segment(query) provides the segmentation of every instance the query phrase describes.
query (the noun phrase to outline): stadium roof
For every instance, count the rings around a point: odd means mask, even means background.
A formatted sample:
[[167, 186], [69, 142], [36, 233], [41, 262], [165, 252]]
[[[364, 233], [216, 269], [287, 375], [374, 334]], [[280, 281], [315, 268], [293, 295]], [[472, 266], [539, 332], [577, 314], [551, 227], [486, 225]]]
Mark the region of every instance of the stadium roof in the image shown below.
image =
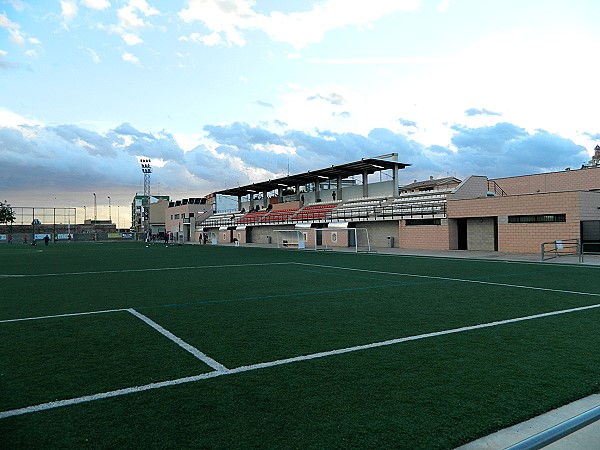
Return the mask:
[[217, 194], [235, 196], [243, 196], [255, 193], [268, 192], [282, 188], [329, 180], [336, 179], [339, 175], [342, 179], [365, 173], [372, 174], [382, 170], [397, 169], [402, 169], [411, 165], [404, 163], [385, 159], [373, 158], [364, 158], [360, 160], [339, 165], [333, 165], [329, 167], [265, 181], [223, 190], [214, 193]]

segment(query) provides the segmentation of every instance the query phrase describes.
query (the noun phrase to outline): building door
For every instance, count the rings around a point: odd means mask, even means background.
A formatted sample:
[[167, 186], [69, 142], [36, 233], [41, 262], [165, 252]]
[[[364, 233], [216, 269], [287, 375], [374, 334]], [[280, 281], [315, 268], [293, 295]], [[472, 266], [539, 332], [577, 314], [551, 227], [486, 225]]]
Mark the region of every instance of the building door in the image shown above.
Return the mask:
[[580, 227], [581, 229], [580, 233], [581, 237], [582, 251], [587, 253], [594, 252], [592, 253], [600, 252], [600, 221], [581, 221]]
[[493, 217], [494, 223], [493, 222], [494, 228], [494, 251], [498, 251], [498, 217]]
[[457, 228], [458, 238], [457, 242], [458, 246], [458, 250], [467, 250], [467, 218], [457, 219]]

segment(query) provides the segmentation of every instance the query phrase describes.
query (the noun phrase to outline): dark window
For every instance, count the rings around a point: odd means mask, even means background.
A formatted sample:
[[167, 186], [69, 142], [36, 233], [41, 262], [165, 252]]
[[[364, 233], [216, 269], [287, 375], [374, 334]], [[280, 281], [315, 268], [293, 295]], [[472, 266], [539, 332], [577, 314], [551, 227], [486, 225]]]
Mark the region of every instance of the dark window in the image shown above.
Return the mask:
[[512, 216], [508, 216], [508, 223], [541, 223], [562, 222], [566, 222], [566, 214], [547, 214], [545, 215], [526, 215]]
[[441, 225], [441, 219], [437, 218], [438, 219], [407, 219], [406, 221], [406, 225], [408, 226], [425, 225]]

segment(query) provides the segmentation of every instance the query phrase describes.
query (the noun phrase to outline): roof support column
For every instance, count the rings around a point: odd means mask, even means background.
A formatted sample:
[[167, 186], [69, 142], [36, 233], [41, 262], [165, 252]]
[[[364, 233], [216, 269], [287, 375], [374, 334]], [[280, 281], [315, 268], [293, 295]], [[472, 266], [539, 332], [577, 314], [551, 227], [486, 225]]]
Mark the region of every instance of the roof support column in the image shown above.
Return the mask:
[[337, 184], [336, 188], [337, 192], [337, 199], [339, 200], [343, 200], [342, 191], [342, 177], [343, 176], [339, 175], [337, 177]]
[[320, 201], [321, 196], [320, 195], [320, 182], [318, 178], [314, 181], [315, 189], [315, 201]]
[[268, 205], [268, 193], [265, 189], [262, 194], [263, 196], [263, 208], [266, 208]]
[[363, 183], [363, 197], [367, 197], [369, 196], [368, 191], [368, 171], [364, 170], [366, 171], [363, 171], [362, 179]]
[[394, 163], [393, 174], [393, 190], [392, 194], [394, 198], [397, 198], [399, 195], [398, 171], [398, 165]]
[[237, 199], [237, 210], [240, 211], [241, 211], [242, 207], [242, 198], [241, 194], [238, 194]]

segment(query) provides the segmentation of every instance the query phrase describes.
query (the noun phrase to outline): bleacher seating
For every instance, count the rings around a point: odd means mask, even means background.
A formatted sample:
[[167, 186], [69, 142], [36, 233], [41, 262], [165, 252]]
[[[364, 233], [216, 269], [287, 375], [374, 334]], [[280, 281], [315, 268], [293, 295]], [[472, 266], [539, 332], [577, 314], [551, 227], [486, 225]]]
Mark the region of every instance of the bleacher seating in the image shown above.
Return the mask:
[[262, 217], [260, 219], [261, 222], [285, 222], [289, 220], [289, 218], [298, 210], [295, 208], [291, 208], [287, 209], [283, 209], [273, 210], [270, 211]]
[[331, 203], [316, 203], [310, 204], [299, 210], [294, 214], [290, 218], [295, 221], [299, 221], [304, 222], [308, 221], [323, 220], [325, 219], [328, 213], [337, 208], [339, 202], [333, 202]]
[[264, 217], [267, 212], [266, 210], [257, 210], [259, 211], [254, 210], [247, 213], [238, 219], [237, 220], [238, 223], [254, 223], [259, 222], [262, 217]]

